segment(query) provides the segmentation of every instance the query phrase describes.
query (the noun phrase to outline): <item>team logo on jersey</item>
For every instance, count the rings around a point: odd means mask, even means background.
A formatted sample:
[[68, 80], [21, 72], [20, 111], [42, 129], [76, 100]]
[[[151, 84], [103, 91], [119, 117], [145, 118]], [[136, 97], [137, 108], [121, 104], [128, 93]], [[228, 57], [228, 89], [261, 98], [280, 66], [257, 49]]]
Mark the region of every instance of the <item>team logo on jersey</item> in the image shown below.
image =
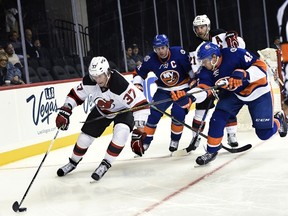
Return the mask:
[[166, 85], [170, 87], [170, 86], [174, 86], [178, 83], [179, 79], [179, 73], [177, 71], [173, 70], [168, 70], [163, 72], [162, 72], [160, 76], [161, 81]]
[[102, 110], [106, 110], [113, 109], [115, 106], [115, 104], [113, 104], [114, 100], [112, 99], [108, 101], [103, 98], [99, 98], [101, 97], [95, 99], [95, 103], [97, 106], [98, 107]]

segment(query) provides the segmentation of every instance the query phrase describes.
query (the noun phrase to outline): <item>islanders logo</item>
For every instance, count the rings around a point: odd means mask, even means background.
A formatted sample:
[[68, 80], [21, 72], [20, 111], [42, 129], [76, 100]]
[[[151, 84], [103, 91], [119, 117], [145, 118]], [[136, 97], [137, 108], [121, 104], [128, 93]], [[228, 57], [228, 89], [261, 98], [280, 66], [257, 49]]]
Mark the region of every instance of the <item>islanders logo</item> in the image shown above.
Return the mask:
[[174, 86], [178, 83], [179, 79], [179, 73], [177, 71], [173, 70], [167, 70], [165, 71], [160, 74], [160, 78], [162, 82], [166, 85], [170, 87]]

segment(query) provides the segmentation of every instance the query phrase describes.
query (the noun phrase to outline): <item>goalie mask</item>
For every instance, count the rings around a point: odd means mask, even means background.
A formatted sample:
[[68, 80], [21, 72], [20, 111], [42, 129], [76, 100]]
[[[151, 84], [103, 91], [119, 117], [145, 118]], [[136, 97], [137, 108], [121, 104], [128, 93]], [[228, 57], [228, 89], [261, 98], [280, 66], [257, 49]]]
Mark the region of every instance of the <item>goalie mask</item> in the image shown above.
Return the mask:
[[207, 15], [203, 14], [205, 15], [200, 15], [196, 16], [193, 22], [193, 30], [197, 37], [200, 37], [197, 32], [196, 29], [199, 25], [200, 26], [206, 25], [207, 27], [206, 33], [205, 33], [204, 37], [206, 38], [209, 33], [211, 24], [210, 20]]

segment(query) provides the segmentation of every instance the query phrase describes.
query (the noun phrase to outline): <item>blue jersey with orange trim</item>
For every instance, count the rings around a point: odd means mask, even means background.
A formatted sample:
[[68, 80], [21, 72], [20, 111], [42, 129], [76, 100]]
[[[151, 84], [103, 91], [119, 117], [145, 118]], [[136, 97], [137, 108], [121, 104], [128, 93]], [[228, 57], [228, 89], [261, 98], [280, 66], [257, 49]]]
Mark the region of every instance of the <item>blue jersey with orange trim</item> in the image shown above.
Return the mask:
[[165, 60], [160, 59], [157, 54], [153, 52], [148, 55], [144, 57], [143, 63], [136, 69], [138, 75], [144, 79], [147, 77], [148, 73], [152, 71], [156, 75], [158, 79], [156, 82], [158, 88], [162, 88], [165, 90], [169, 90], [174, 88], [172, 87], [182, 86], [180, 85], [186, 84], [185, 87], [189, 87], [187, 85], [190, 79], [189, 75], [189, 71], [191, 71], [191, 66], [188, 54], [180, 47], [170, 47], [169, 52], [168, 58]]
[[[220, 50], [222, 57], [222, 61], [219, 67], [214, 71], [207, 70], [204, 66], [198, 75], [199, 79], [199, 87], [205, 88], [208, 86], [213, 86], [222, 79], [229, 78], [235, 70], [245, 70], [246, 77], [243, 78], [243, 85], [232, 91], [238, 98], [244, 101], [250, 101], [254, 100], [260, 96], [270, 91], [270, 87], [268, 84], [268, 79], [267, 68], [266, 64], [262, 61], [254, 54], [244, 49], [238, 48], [225, 48]], [[230, 90], [225, 89], [226, 92]]]

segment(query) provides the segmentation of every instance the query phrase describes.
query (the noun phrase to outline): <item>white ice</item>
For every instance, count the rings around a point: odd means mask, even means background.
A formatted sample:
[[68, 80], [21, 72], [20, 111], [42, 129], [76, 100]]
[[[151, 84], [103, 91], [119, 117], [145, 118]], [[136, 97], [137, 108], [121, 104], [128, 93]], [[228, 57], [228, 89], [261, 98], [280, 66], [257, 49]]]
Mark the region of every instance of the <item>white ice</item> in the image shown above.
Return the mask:
[[[0, 189], [0, 216], [18, 215], [37, 216], [138, 216], [179, 216], [221, 216], [225, 215], [240, 216], [288, 216], [288, 145], [287, 138], [280, 138], [278, 134], [269, 140], [264, 142], [257, 138], [253, 130], [238, 132], [238, 140], [241, 146], [249, 143], [253, 144], [253, 148], [245, 153], [233, 154], [221, 150], [216, 160], [205, 166], [197, 167], [195, 161], [196, 157], [204, 153], [205, 138], [203, 138], [197, 150], [188, 156], [180, 157], [169, 157], [170, 127], [170, 118], [163, 118], [159, 125], [153, 142], [143, 158], [135, 158], [128, 143], [119, 157], [114, 163], [112, 167], [100, 181], [91, 184], [91, 174], [103, 158], [111, 136], [102, 137], [95, 141], [76, 170], [64, 177], [57, 177], [56, 173], [57, 169], [67, 163], [73, 149], [73, 145], [62, 149], [50, 152], [21, 206], [27, 208], [27, 212], [15, 213], [12, 209], [12, 204], [16, 201], [20, 202], [38, 167], [43, 158], [44, 154], [0, 167], [0, 176], [1, 180]], [[191, 138], [191, 131], [185, 128], [179, 149], [187, 147]], [[226, 145], [226, 136], [223, 141]], [[192, 121], [188, 118], [187, 123]]]

